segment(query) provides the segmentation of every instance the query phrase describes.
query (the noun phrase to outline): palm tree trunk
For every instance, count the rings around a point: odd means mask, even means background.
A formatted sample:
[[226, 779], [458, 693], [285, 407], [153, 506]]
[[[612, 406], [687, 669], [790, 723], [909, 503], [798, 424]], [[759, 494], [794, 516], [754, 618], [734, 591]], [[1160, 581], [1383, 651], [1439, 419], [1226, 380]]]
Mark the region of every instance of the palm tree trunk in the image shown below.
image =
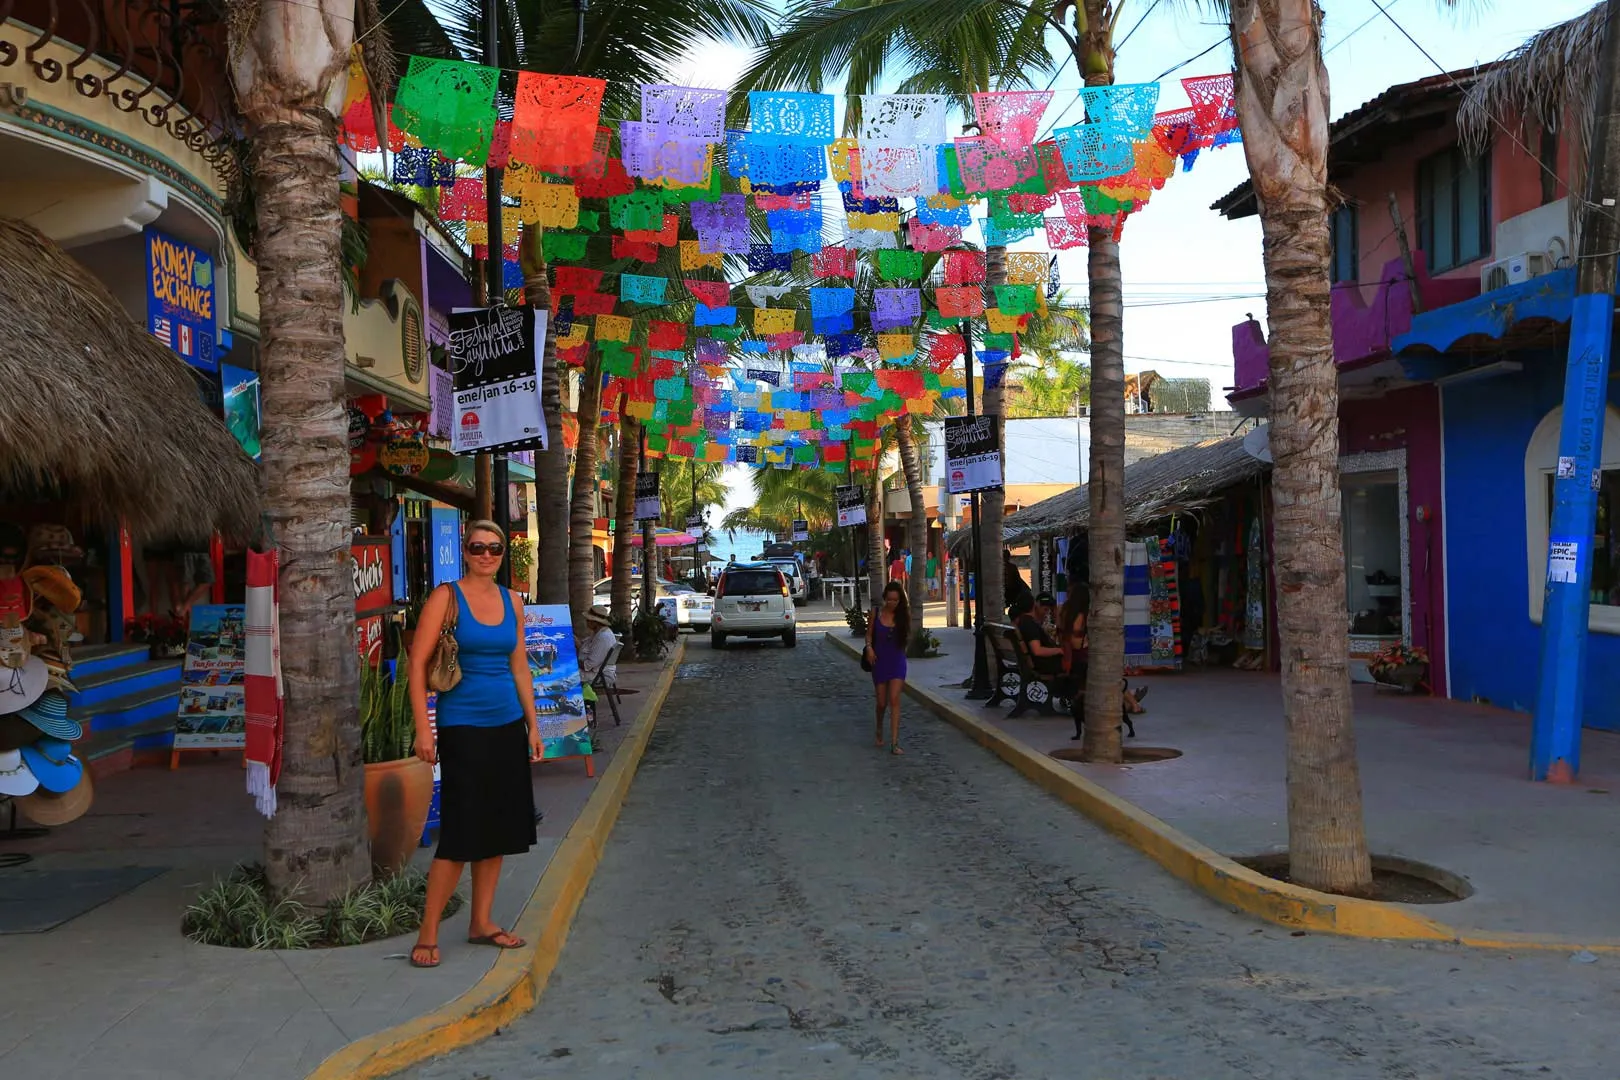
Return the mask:
[[1088, 535], [1090, 606], [1087, 623], [1089, 654], [1085, 695], [1083, 756], [1089, 761], [1121, 762], [1121, 689], [1124, 667], [1124, 614], [1123, 609], [1125, 416], [1122, 323], [1122, 286], [1118, 247], [1107, 229], [1091, 231], [1088, 259], [1089, 292], [1092, 327], [1092, 380], [1088, 496], [1090, 518]]
[[[537, 604], [568, 604], [570, 509], [568, 469], [568, 452], [564, 444], [561, 420], [561, 377], [557, 358], [555, 324], [548, 318], [539, 379], [540, 396], [547, 432], [547, 449], [535, 453], [535, 499], [537, 530], [533, 598]], [[550, 312], [551, 298], [547, 269], [541, 246], [543, 229], [525, 222], [520, 240], [526, 302], [537, 311]], [[503, 506], [507, 493], [495, 492], [496, 506]]]
[[258, 227], [254, 256], [259, 272], [263, 453], [269, 539], [281, 551], [280, 594], [281, 659], [286, 699], [283, 763], [277, 787], [278, 813], [265, 825], [264, 862], [271, 891], [321, 905], [370, 879], [358, 707], [358, 659], [354, 642], [354, 593], [350, 551], [341, 256], [342, 213], [339, 197], [335, 110], [342, 102], [353, 2], [263, 2], [253, 19], [233, 27], [233, 80], [251, 131]]
[[910, 504], [910, 512], [906, 523], [907, 545], [912, 553], [913, 572], [908, 577], [907, 597], [912, 616], [912, 640], [907, 643], [908, 655], [919, 656], [923, 650], [920, 645], [925, 627], [924, 612], [926, 600], [926, 584], [924, 570], [926, 562], [927, 520], [923, 497], [922, 476], [915, 433], [910, 414], [904, 414], [896, 422], [897, 443]]
[[[1087, 621], [1089, 652], [1085, 699], [1082, 756], [1091, 761], [1117, 763], [1122, 760], [1121, 687], [1124, 664], [1123, 568], [1124, 564], [1124, 471], [1125, 423], [1121, 270], [1117, 243], [1108, 228], [1089, 230], [1088, 267], [1089, 297], [1092, 325], [1091, 362], [1091, 435], [1087, 486], [1090, 518], [1088, 532], [1090, 608]], [[1084, 0], [1075, 10], [1081, 50], [1076, 60], [1085, 83], [1092, 87], [1114, 83], [1112, 20], [1102, 0]]]
[[614, 620], [628, 625], [634, 614], [631, 609], [631, 569], [636, 477], [639, 467], [639, 424], [625, 411], [622, 399], [619, 404], [618, 454], [613, 541], [613, 559], [611, 597], [611, 614]]
[[579, 440], [575, 457], [570, 512], [570, 534], [568, 551], [569, 605], [574, 619], [576, 632], [584, 634], [584, 614], [594, 603], [595, 562], [592, 535], [596, 513], [602, 380], [599, 359], [593, 348], [584, 366], [577, 414], [579, 430]]
[[1231, 31], [1239, 61], [1237, 106], [1263, 230], [1269, 328], [1275, 572], [1286, 735], [1290, 877], [1299, 884], [1335, 893], [1368, 894], [1372, 885], [1352, 722], [1338, 464], [1338, 392], [1330, 313], [1327, 151], [1330, 91], [1320, 43], [1321, 12], [1314, 0], [1234, 0]]
[[[1004, 615], [1003, 533], [1005, 516], [1005, 494], [1004, 487], [982, 491], [979, 498], [980, 532], [984, 549], [980, 561], [980, 572], [984, 578], [974, 591], [979, 603], [987, 605], [984, 615], [985, 622], [999, 621]], [[994, 418], [997, 431], [998, 445], [1002, 446], [1005, 461], [1004, 391], [1000, 379], [993, 387], [986, 371], [979, 411], [981, 415]], [[986, 289], [1006, 283], [1006, 247], [998, 245], [987, 247]]]
[[[876, 606], [884, 588], [886, 575], [884, 525], [885, 499], [883, 493], [881, 477], [881, 465], [877, 463], [872, 470], [867, 493], [867, 570], [870, 606]], [[881, 462], [881, 451], [878, 457]]]

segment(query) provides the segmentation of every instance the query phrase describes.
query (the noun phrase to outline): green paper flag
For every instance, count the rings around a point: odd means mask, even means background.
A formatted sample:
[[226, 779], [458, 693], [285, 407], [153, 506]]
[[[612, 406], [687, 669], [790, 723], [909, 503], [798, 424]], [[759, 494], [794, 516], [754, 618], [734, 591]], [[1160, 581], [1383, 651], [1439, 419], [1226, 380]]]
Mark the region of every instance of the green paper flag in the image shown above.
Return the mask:
[[898, 249], [882, 249], [877, 252], [877, 263], [880, 276], [886, 280], [916, 280], [922, 277], [923, 252]]
[[542, 238], [542, 247], [544, 256], [548, 263], [558, 261], [579, 261], [585, 258], [589, 236], [581, 233], [564, 233], [547, 231]]
[[1006, 315], [1021, 315], [1034, 313], [1037, 306], [1035, 286], [1014, 284], [1012, 285], [995, 285], [994, 290], [997, 302], [996, 306]]
[[497, 121], [495, 98], [500, 72], [495, 68], [453, 60], [442, 60], [412, 55], [407, 72], [396, 91], [392, 117], [395, 125], [447, 158], [482, 165], [487, 161]]

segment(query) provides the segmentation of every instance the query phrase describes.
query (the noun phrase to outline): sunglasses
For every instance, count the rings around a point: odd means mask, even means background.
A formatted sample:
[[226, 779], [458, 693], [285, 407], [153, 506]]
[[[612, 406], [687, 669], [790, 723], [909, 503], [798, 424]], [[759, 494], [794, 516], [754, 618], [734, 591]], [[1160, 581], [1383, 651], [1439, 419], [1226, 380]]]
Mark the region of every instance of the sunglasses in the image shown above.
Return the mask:
[[502, 556], [505, 550], [505, 545], [499, 542], [486, 543], [482, 542], [473, 542], [466, 545], [466, 551], [472, 556]]

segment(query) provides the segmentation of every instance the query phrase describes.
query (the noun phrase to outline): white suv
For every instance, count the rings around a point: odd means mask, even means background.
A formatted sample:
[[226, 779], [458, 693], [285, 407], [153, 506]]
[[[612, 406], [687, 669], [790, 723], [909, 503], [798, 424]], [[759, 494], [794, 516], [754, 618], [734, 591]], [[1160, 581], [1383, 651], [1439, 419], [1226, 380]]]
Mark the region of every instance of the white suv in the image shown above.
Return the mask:
[[780, 559], [769, 559], [765, 561], [780, 570], [787, 580], [792, 600], [795, 606], [801, 606], [807, 602], [808, 594], [808, 581], [803, 569], [796, 560]]
[[785, 647], [793, 648], [796, 643], [796, 616], [787, 579], [779, 568], [767, 563], [731, 564], [722, 573], [716, 587], [711, 627], [711, 645], [717, 650], [723, 649], [727, 638], [732, 636], [755, 638], [780, 637]]

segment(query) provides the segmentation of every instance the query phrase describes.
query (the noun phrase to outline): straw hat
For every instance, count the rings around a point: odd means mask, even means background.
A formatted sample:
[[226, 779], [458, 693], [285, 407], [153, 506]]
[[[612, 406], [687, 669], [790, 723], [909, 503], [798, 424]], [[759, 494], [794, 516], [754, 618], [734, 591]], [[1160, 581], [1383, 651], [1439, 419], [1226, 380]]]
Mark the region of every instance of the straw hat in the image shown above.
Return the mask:
[[47, 601], [61, 613], [70, 614], [76, 611], [82, 601], [82, 594], [65, 569], [56, 565], [36, 565], [24, 571], [21, 576], [36, 596]]
[[39, 781], [24, 762], [21, 753], [16, 750], [0, 750], [0, 796], [20, 797], [31, 794], [39, 788]]
[[608, 609], [602, 605], [594, 605], [585, 612], [585, 620], [589, 623], [597, 623], [604, 626], [611, 626], [611, 615]]
[[45, 693], [49, 679], [47, 667], [38, 658], [29, 657], [20, 669], [0, 667], [0, 713], [11, 713], [32, 705]]
[[70, 530], [59, 524], [39, 523], [29, 529], [27, 540], [29, 562], [34, 563], [51, 563], [79, 559], [85, 554], [76, 544]]
[[49, 827], [61, 826], [76, 820], [87, 812], [93, 802], [94, 794], [90, 771], [85, 769], [81, 773], [78, 781], [72, 789], [63, 793], [51, 793], [41, 789], [32, 794], [15, 799], [15, 803], [22, 813], [38, 825]]

